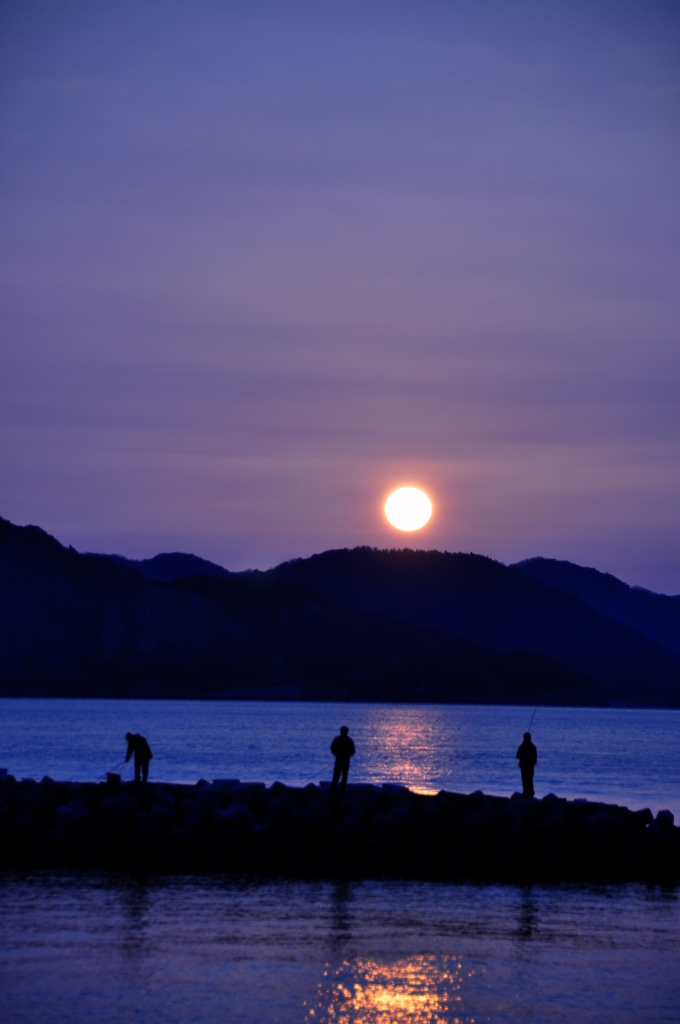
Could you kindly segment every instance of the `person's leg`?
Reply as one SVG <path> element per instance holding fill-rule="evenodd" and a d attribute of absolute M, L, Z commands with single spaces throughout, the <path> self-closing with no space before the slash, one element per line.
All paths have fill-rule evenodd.
<path fill-rule="evenodd" d="M 149 762 L 145 760 L 142 764 L 142 771 L 143 781 L 146 783 L 148 779 Z"/>
<path fill-rule="evenodd" d="M 528 776 L 528 796 L 533 798 L 535 794 L 533 783 L 534 770 L 533 767 L 529 769 Z"/>
<path fill-rule="evenodd" d="M 135 770 L 135 782 L 140 782 L 140 776 L 141 764 L 137 756 L 135 756 L 135 762 L 134 760 Z"/>
<path fill-rule="evenodd" d="M 342 764 L 342 773 L 341 788 L 341 792 L 344 793 L 346 789 L 348 773 L 349 764 Z"/>
<path fill-rule="evenodd" d="M 340 766 L 336 759 L 336 762 L 334 768 L 332 783 L 332 790 L 335 790 L 337 787 L 338 781 L 340 777 Z"/>
<path fill-rule="evenodd" d="M 522 766 L 521 771 L 522 783 L 523 791 L 523 795 L 525 798 L 530 796 L 529 790 L 530 788 L 530 784 L 529 780 L 528 769 Z"/>

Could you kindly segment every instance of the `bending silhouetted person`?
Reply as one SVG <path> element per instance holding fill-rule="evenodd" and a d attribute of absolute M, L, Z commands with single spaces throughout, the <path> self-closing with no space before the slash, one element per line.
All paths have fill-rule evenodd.
<path fill-rule="evenodd" d="M 148 777 L 149 762 L 153 756 L 146 738 L 138 734 L 133 734 L 128 732 L 125 737 L 128 742 L 128 748 L 125 763 L 129 762 L 130 758 L 134 753 L 135 781 L 140 782 L 140 772 L 145 783 Z"/>
<path fill-rule="evenodd" d="M 349 731 L 347 726 L 342 726 L 340 730 L 340 735 L 336 736 L 331 745 L 331 753 L 336 757 L 332 783 L 332 790 L 335 791 L 339 780 L 342 776 L 341 787 L 341 793 L 345 791 L 350 762 L 350 758 L 355 754 L 355 746 L 353 741 L 348 734 Z"/>
<path fill-rule="evenodd" d="M 537 750 L 535 746 L 531 741 L 531 734 L 525 731 L 523 742 L 518 749 L 517 754 L 521 772 L 523 788 L 523 796 L 527 798 L 532 798 L 534 794 L 533 782 L 534 768 L 537 761 Z"/>

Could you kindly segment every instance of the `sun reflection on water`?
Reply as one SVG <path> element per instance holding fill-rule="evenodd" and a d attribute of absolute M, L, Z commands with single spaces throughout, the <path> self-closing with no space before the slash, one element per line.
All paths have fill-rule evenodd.
<path fill-rule="evenodd" d="M 400 709 L 390 709 L 381 716 L 379 726 L 370 738 L 373 745 L 380 748 L 380 754 L 371 758 L 370 773 L 374 781 L 396 783 L 424 793 L 436 793 L 442 787 L 433 783 L 429 776 L 433 750 L 446 748 L 446 760 L 450 767 L 456 762 L 457 737 L 450 727 L 445 729 L 437 719 L 427 719 L 416 711 L 406 718 Z"/>
<path fill-rule="evenodd" d="M 391 963 L 380 963 L 368 960 L 357 960 L 343 963 L 333 969 L 328 968 L 319 987 L 316 1006 L 308 1011 L 307 1021 L 337 1024 L 439 1024 L 474 1024 L 475 1018 L 465 1013 L 461 991 L 462 981 L 474 972 L 464 972 L 459 961 L 432 956 L 420 956 Z"/>

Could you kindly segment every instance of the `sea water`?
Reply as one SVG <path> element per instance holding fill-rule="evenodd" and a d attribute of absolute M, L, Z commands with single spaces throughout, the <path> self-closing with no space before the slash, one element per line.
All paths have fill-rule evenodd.
<path fill-rule="evenodd" d="M 460 1024 L 488 1021 L 498 1024 L 653 1024 L 678 1021 L 680 1010 L 680 902 L 677 891 L 637 885 L 603 887 L 483 886 L 385 882 L 331 883 L 262 882 L 211 878 L 142 879 L 90 874 L 55 874 L 3 877 L 0 873 L 0 1017 L 5 1024 L 105 1022 L 109 1024 L 250 1024 L 269 1021 L 290 1024 Z"/>
<path fill-rule="evenodd" d="M 388 882 L 326 883 L 208 877 L 146 878 L 95 872 L 0 873 L 0 1019 L 9 1024 L 80 1022 L 282 1022 L 356 1024 L 523 1022 L 677 1022 L 680 1018 L 680 891 L 677 886 L 486 886 Z M 515 751 L 534 711 L 526 708 L 223 702 L 1 700 L 0 763 L 18 777 L 95 779 L 125 756 L 125 730 L 144 732 L 152 747 L 151 777 L 185 782 L 222 777 L 301 784 L 330 776 L 329 742 L 341 724 L 348 724 L 358 746 L 350 776 L 358 781 L 400 781 L 423 791 L 450 790 L 510 793 L 518 787 Z M 537 792 L 670 809 L 679 817 L 679 712 L 538 708 L 531 729 L 538 748 Z"/>
<path fill-rule="evenodd" d="M 133 776 L 132 764 L 119 765 L 126 753 L 126 731 L 145 734 L 154 754 L 149 775 L 153 779 L 186 783 L 224 778 L 302 785 L 332 777 L 331 741 L 342 724 L 348 725 L 358 750 L 351 763 L 350 782 L 401 783 L 422 792 L 453 791 L 509 795 L 521 787 L 516 751 L 529 724 L 539 754 L 534 785 L 539 796 L 552 792 L 562 797 L 596 799 L 654 811 L 667 808 L 680 820 L 680 711 L 449 705 L 404 705 L 290 702 L 0 699 L 0 765 L 18 778 L 95 780 L 116 766 L 126 779 Z"/>

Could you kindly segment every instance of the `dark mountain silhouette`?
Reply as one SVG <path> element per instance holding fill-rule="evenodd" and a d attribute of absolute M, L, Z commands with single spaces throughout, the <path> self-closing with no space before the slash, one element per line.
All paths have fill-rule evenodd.
<path fill-rule="evenodd" d="M 479 555 L 403 550 L 383 551 L 367 548 L 332 551 L 283 564 L 266 573 L 273 579 L 296 583 L 327 595 L 358 610 L 388 616 L 410 624 L 425 626 L 468 639 L 498 651 L 532 650 L 559 661 L 594 681 L 607 700 L 616 703 L 680 707 L 680 656 L 629 627 L 599 614 L 577 597 L 544 585 L 520 571 Z"/>
<path fill-rule="evenodd" d="M 599 613 L 634 628 L 659 644 L 680 653 L 680 596 L 660 595 L 639 587 L 632 587 L 613 576 L 591 568 L 582 567 L 569 562 L 542 558 L 533 558 L 517 563 L 514 567 L 524 575 L 531 577 L 546 585 L 576 596 Z"/>
<path fill-rule="evenodd" d="M 289 696 L 324 699 L 600 704 L 603 700 L 591 680 L 536 652 L 497 653 L 470 641 L 358 611 L 301 586 L 259 574 L 184 577 L 169 583 L 155 581 L 109 557 L 79 554 L 35 527 L 18 528 L 0 519 L 0 692 L 18 694 L 114 696 Z"/>
<path fill-rule="evenodd" d="M 128 559 L 120 555 L 111 555 L 97 556 L 111 559 L 118 564 L 134 570 L 152 580 L 169 582 L 181 578 L 193 575 L 202 576 L 214 576 L 227 579 L 232 574 L 221 566 L 191 554 L 178 552 L 173 553 L 161 553 L 150 559 L 138 560 Z"/>
<path fill-rule="evenodd" d="M 603 703 L 591 681 L 532 651 L 498 655 L 480 645 L 427 628 L 404 625 L 386 617 L 358 612 L 322 595 L 294 584 L 286 584 L 255 573 L 227 581 L 196 576 L 176 581 L 171 587 L 186 594 L 199 594 L 222 606 L 250 632 L 259 658 L 272 665 L 293 664 L 302 677 L 321 681 L 335 695 L 357 699 L 455 701 L 471 701 L 494 702 L 531 703 L 534 695 L 542 694 L 542 703 Z"/>

